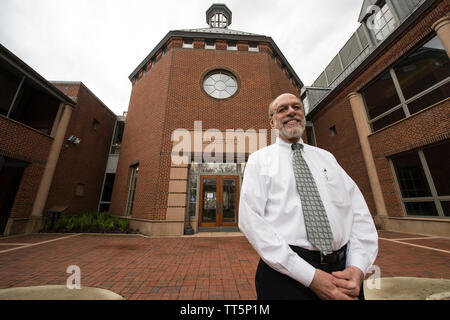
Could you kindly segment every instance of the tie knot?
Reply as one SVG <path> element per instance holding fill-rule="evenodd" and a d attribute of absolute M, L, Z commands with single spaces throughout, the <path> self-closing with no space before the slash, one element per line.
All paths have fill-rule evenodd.
<path fill-rule="evenodd" d="M 292 150 L 298 150 L 302 149 L 302 145 L 299 143 L 293 143 L 291 146 Z"/>

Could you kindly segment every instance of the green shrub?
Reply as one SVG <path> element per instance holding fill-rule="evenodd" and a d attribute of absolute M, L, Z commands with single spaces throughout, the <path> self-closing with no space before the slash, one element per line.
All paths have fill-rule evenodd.
<path fill-rule="evenodd" d="M 117 227 L 118 227 L 120 231 L 126 231 L 129 227 L 129 220 L 125 219 L 117 219 L 116 221 Z"/>
<path fill-rule="evenodd" d="M 110 212 L 90 212 L 90 213 L 62 215 L 60 218 L 55 221 L 53 228 L 51 228 L 51 217 L 47 218 L 42 231 L 47 232 L 55 232 L 62 233 L 67 232 L 71 233 L 86 232 L 105 233 L 103 232 L 122 233 L 130 233 L 135 231 L 130 229 L 129 220 L 115 217 L 111 217 Z"/>

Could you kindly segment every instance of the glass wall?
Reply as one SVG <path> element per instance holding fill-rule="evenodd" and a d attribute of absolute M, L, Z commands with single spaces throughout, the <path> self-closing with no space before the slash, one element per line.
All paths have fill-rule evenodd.
<path fill-rule="evenodd" d="M 418 48 L 407 55 L 398 63 L 386 71 L 368 86 L 361 91 L 361 93 L 364 99 L 369 122 L 373 131 L 379 130 L 395 122 L 420 111 L 427 107 L 432 105 L 449 97 L 450 93 L 450 60 L 438 37 L 434 36 Z"/>

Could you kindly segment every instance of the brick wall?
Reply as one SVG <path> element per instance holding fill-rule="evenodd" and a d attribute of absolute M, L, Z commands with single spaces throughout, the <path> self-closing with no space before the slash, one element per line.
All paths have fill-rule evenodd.
<path fill-rule="evenodd" d="M 173 51 L 169 50 L 166 56 L 162 57 L 133 87 L 122 142 L 112 197 L 111 212 L 115 215 L 123 216 L 125 212 L 130 176 L 130 166 L 139 162 L 139 174 L 137 179 L 136 192 L 134 202 L 134 217 L 140 218 L 155 219 L 158 215 L 157 209 L 155 205 L 158 194 L 158 173 L 160 166 L 160 155 L 169 81 L 170 69 Z"/>
<path fill-rule="evenodd" d="M 66 134 L 66 139 L 63 145 L 46 205 L 46 209 L 59 205 L 69 205 L 67 212 L 77 213 L 97 210 L 111 141 L 116 119 L 115 115 L 103 105 L 101 101 L 82 84 L 75 83 L 73 84 L 57 84 L 58 89 L 70 96 L 76 95 L 78 100 L 72 114 Z M 76 145 L 66 140 L 72 134 L 81 139 L 81 143 Z M 75 194 L 78 184 L 83 184 L 83 196 Z M 93 128 L 93 121 L 94 117 L 98 122 L 97 130 Z"/>
<path fill-rule="evenodd" d="M 50 136 L 46 135 L 15 121 L 0 115 L 0 155 L 19 160 L 28 162 L 29 164 L 25 169 L 22 178 L 10 215 L 11 218 L 26 218 L 30 216 L 37 189 L 38 189 L 50 148 L 53 140 Z"/>

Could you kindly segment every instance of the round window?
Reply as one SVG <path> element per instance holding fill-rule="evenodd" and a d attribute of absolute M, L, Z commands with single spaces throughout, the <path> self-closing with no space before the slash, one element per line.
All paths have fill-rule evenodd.
<path fill-rule="evenodd" d="M 203 88 L 207 94 L 214 98 L 220 99 L 224 99 L 230 97 L 236 93 L 238 87 L 237 82 L 234 76 L 230 73 L 226 71 L 220 70 L 215 70 L 206 76 L 203 82 Z"/>

